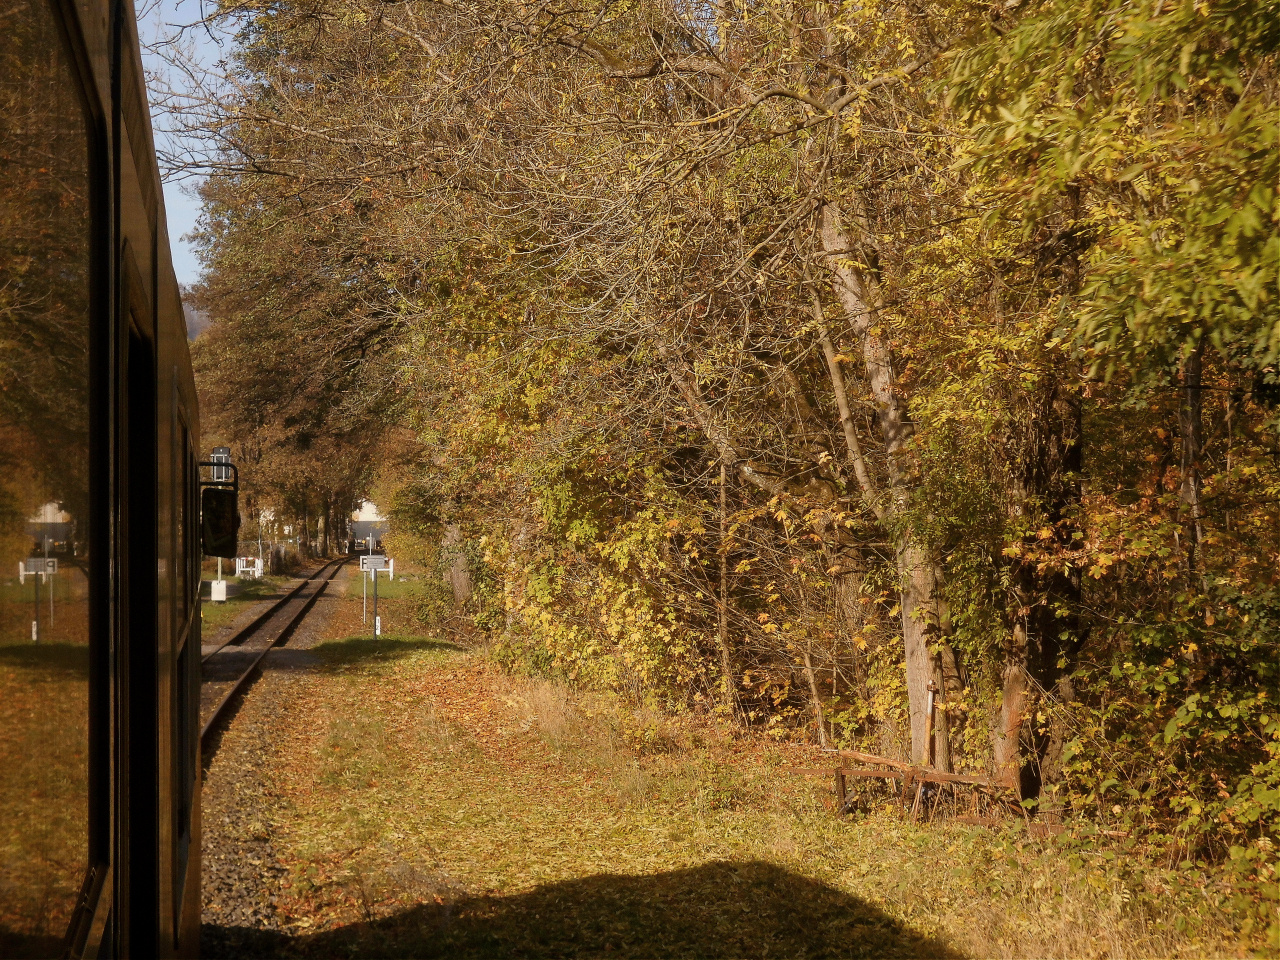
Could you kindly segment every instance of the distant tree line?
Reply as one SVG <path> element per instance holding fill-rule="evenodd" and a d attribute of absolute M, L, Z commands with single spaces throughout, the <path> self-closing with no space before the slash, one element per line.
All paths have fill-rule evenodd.
<path fill-rule="evenodd" d="M 1073 812 L 1182 832 L 1192 846 L 1220 847 L 1274 830 L 1280 814 L 1280 376 L 1276 0 L 879 0 L 639 0 L 633 3 L 313 0 L 225 5 L 219 15 L 238 32 L 226 72 L 185 95 L 175 122 L 201 150 L 181 160 L 206 173 L 201 305 L 216 321 L 196 350 L 220 429 L 244 444 L 260 480 L 313 516 L 362 487 L 375 461 L 391 464 L 400 522 L 430 532 L 456 525 L 471 546 L 474 615 L 505 652 L 576 679 L 717 710 L 768 729 L 809 724 L 819 739 L 1007 778 L 1048 817 Z"/>

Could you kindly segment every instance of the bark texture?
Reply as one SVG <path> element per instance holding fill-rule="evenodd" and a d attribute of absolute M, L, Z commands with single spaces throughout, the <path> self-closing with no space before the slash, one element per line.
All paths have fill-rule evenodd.
<path fill-rule="evenodd" d="M 947 647 L 940 608 L 941 574 L 930 551 L 913 533 L 905 517 L 911 471 L 909 441 L 914 430 L 895 379 L 890 344 L 880 324 L 881 300 L 877 281 L 867 268 L 857 265 L 868 260 L 842 222 L 840 211 L 828 202 L 821 213 L 821 238 L 837 299 L 842 306 L 848 326 L 861 351 L 865 373 L 884 441 L 888 487 L 885 502 L 873 504 L 877 515 L 888 524 L 895 543 L 900 594 L 900 604 L 909 706 L 912 762 L 951 770 L 949 727 L 945 706 L 935 709 L 932 721 L 929 715 L 929 685 L 933 682 L 944 695 L 948 687 L 942 664 L 941 650 Z M 866 492 L 874 490 L 852 429 L 843 430 L 859 481 Z M 824 345 L 843 424 L 849 420 L 847 396 L 842 404 L 838 397 L 846 392 L 833 353 Z M 947 660 L 954 665 L 954 655 L 948 650 Z"/>
<path fill-rule="evenodd" d="M 441 548 L 441 561 L 445 571 L 442 577 L 452 592 L 455 605 L 462 606 L 472 595 L 472 581 L 470 569 L 463 545 L 461 530 L 459 524 L 447 524 Z"/>

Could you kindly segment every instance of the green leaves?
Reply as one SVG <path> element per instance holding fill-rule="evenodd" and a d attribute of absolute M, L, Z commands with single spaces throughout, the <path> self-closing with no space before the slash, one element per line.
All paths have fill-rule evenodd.
<path fill-rule="evenodd" d="M 1018 23 L 1014 29 L 955 56 L 950 97 L 973 121 L 978 144 L 969 163 L 987 180 L 994 212 L 1031 224 L 1070 194 L 1083 203 L 1071 214 L 1091 238 L 1074 333 L 1097 373 L 1165 371 L 1202 338 L 1234 361 L 1258 370 L 1280 357 L 1280 306 L 1276 286 L 1280 262 L 1276 185 L 1280 178 L 1275 59 L 1280 8 L 1274 0 L 1257 3 L 1053 3 Z"/>

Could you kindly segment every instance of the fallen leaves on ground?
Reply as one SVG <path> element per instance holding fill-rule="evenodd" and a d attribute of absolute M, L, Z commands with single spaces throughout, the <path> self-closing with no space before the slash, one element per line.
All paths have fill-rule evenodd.
<path fill-rule="evenodd" d="M 1028 956 L 1202 955 L 1227 949 L 1208 916 L 1196 917 L 1178 934 L 1161 911 L 1185 909 L 1073 870 L 1043 842 L 954 825 L 915 826 L 882 812 L 852 823 L 832 816 L 828 785 L 788 774 L 781 767 L 814 763 L 810 748 L 730 735 L 707 719 L 665 716 L 614 697 L 581 694 L 549 682 L 504 676 L 478 654 L 426 636 L 399 634 L 381 639 L 346 635 L 315 648 L 323 664 L 302 689 L 277 743 L 276 790 L 283 801 L 271 831 L 289 874 L 277 904 L 291 936 L 263 933 L 263 954 L 322 956 Z M 358 595 L 330 621 L 340 636 L 360 620 Z"/>

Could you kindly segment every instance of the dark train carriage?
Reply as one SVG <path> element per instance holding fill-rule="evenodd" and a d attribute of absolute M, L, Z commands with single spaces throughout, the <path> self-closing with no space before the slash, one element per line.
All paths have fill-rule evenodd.
<path fill-rule="evenodd" d="M 199 668 L 197 408 L 179 295 L 171 264 L 132 4 L 113 0 L 15 0 L 0 9 L 0 485 L 0 957 L 195 955 L 199 924 L 198 672 Z"/>

